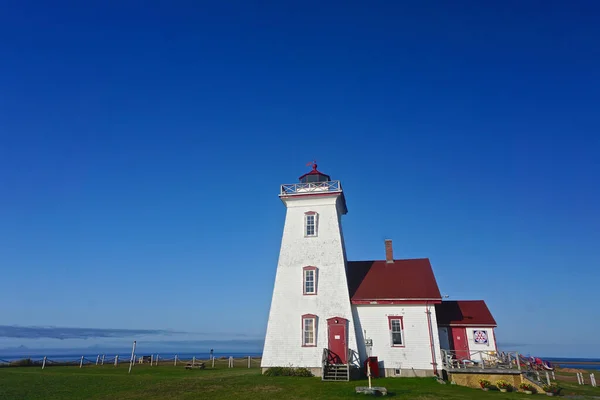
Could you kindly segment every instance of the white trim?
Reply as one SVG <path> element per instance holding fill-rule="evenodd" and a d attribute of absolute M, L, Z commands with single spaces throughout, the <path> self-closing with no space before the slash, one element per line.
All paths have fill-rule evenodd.
<path fill-rule="evenodd" d="M 317 237 L 318 235 L 318 214 L 316 213 L 312 213 L 308 214 L 304 214 L 304 237 Z M 313 233 L 311 234 L 308 233 L 308 228 L 309 226 L 308 221 L 309 217 L 312 217 L 313 221 L 312 223 L 313 227 Z"/>
<path fill-rule="evenodd" d="M 302 318 L 302 346 L 309 347 L 317 346 L 316 345 L 316 318 L 314 317 L 306 317 Z M 312 342 L 308 343 L 306 341 L 306 331 L 305 327 L 308 320 L 312 321 Z"/>
<path fill-rule="evenodd" d="M 303 272 L 303 293 L 307 295 L 313 295 L 317 293 L 317 279 L 316 268 L 314 269 L 310 268 L 312 269 L 304 269 Z M 307 287 L 307 281 L 308 273 L 312 273 L 312 278 L 313 290 L 308 292 Z"/>
<path fill-rule="evenodd" d="M 401 316 L 388 316 L 388 321 L 389 327 L 388 327 L 390 335 L 390 343 L 392 347 L 405 347 L 404 333 L 403 324 L 403 317 Z M 398 321 L 400 327 L 400 331 L 394 333 L 400 333 L 400 337 L 401 343 L 399 344 L 395 344 L 393 338 L 393 321 Z"/>
<path fill-rule="evenodd" d="M 443 299 L 439 298 L 378 298 L 376 299 L 357 299 L 353 301 L 439 301 Z"/>

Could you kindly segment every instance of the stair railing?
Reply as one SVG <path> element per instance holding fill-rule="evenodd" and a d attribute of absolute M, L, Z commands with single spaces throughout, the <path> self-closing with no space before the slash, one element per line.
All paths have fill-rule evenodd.
<path fill-rule="evenodd" d="M 323 349 L 322 362 L 322 380 L 324 380 L 326 371 L 327 370 L 329 355 L 329 349 L 325 348 Z"/>

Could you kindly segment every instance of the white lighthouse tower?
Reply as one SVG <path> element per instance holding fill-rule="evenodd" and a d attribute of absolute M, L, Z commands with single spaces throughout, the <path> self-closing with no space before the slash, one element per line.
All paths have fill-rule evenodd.
<path fill-rule="evenodd" d="M 263 369 L 278 366 L 307 367 L 319 376 L 323 371 L 325 354 L 327 365 L 348 366 L 357 347 L 346 272 L 347 264 L 340 217 L 348 212 L 340 181 L 331 180 L 329 176 L 317 170 L 317 165 L 313 163 L 311 171 L 299 178 L 299 183 L 282 185 L 279 196 L 287 209 L 261 365 Z"/>

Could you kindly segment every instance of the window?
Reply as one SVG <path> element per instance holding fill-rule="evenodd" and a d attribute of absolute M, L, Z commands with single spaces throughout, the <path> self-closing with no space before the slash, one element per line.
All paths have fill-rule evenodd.
<path fill-rule="evenodd" d="M 308 266 L 303 268 L 303 294 L 308 295 L 317 295 L 317 267 Z"/>
<path fill-rule="evenodd" d="M 308 237 L 312 237 L 317 236 L 317 213 L 313 212 L 309 212 L 305 213 L 305 236 Z"/>
<path fill-rule="evenodd" d="M 389 327 L 391 340 L 391 345 L 394 347 L 404 347 L 403 332 L 403 322 L 402 317 L 396 316 L 388 316 Z"/>
<path fill-rule="evenodd" d="M 302 347 L 316 347 L 316 315 L 310 314 L 306 314 L 302 316 Z"/>

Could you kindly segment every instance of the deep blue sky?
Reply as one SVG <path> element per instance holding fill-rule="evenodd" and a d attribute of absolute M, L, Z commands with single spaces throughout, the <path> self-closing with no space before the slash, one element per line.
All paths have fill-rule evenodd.
<path fill-rule="evenodd" d="M 596 2 L 529 1 L 469 2 L 210 2 L 50 2 L 3 1 L 0 10 L 0 325 L 157 330 L 155 340 L 262 339 L 265 330 L 285 211 L 277 196 L 280 183 L 294 183 L 314 158 L 322 170 L 343 182 L 350 211 L 343 221 L 349 260 L 384 258 L 383 238 L 393 238 L 396 258 L 430 257 L 442 292 L 452 299 L 485 299 L 500 325 L 496 332 L 503 347 L 545 355 L 600 356 L 597 289 L 600 263 L 600 7 Z M 14 334 L 18 329 L 4 327 L 0 347 L 70 347 L 129 343 L 127 335 L 89 335 L 89 339 L 42 333 Z M 164 329 L 187 333 L 170 335 Z"/>

